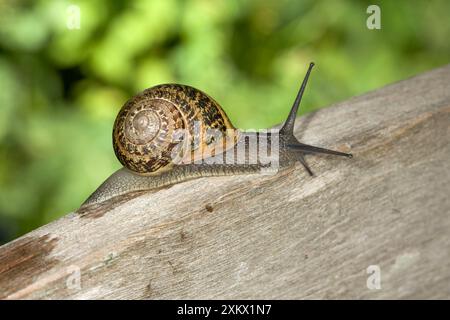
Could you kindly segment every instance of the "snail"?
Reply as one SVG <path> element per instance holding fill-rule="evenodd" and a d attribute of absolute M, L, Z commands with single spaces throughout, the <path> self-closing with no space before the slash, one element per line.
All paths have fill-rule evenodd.
<path fill-rule="evenodd" d="M 245 132 L 235 129 L 220 105 L 205 93 L 190 86 L 177 84 L 162 84 L 145 90 L 127 101 L 117 115 L 113 130 L 113 148 L 118 159 L 124 167 L 113 173 L 81 206 L 101 203 L 114 197 L 132 192 L 149 190 L 200 177 L 257 173 L 269 168 L 275 163 L 277 168 L 285 168 L 299 161 L 311 177 L 313 173 L 305 161 L 304 155 L 320 153 L 352 158 L 351 154 L 313 146 L 301 143 L 294 137 L 294 122 L 304 91 L 314 63 L 310 64 L 286 121 L 280 130 L 267 132 Z"/>

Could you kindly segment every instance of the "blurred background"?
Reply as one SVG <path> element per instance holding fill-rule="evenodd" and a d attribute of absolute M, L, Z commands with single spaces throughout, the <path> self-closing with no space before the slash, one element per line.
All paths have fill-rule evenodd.
<path fill-rule="evenodd" d="M 188 84 L 207 92 L 221 104 L 237 128 L 251 129 L 268 127 L 283 122 L 310 61 L 317 62 L 300 109 L 305 113 L 449 63 L 450 53 L 450 1 L 359 1 L 273 0 L 269 1 L 205 0 L 186 1 L 178 0 L 123 1 L 91 0 L 80 1 L 48 0 L 35 1 L 1 0 L 0 5 L 0 244 L 9 241 L 78 207 L 97 186 L 120 166 L 113 153 L 111 139 L 113 122 L 118 111 L 125 101 L 139 91 L 160 83 L 173 82 Z M 369 14 L 365 11 L 371 3 L 381 7 L 381 30 L 369 30 L 365 24 Z"/>

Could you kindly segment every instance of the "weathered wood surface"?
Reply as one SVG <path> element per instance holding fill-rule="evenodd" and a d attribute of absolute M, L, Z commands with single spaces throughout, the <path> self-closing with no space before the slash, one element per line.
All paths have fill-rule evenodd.
<path fill-rule="evenodd" d="M 105 298 L 295 298 L 450 298 L 450 65 L 313 113 L 297 120 L 298 135 L 304 142 L 353 152 L 352 160 L 322 156 L 307 158 L 317 177 L 310 178 L 300 165 L 271 176 L 254 175 L 230 177 L 205 178 L 178 184 L 168 188 L 122 200 L 113 205 L 82 214 L 71 213 L 0 248 L 0 297 L 5 298 L 72 298 L 76 299 Z M 379 265 L 381 273 L 381 290 L 370 290 L 366 285 L 369 265 Z M 76 286 L 77 269 L 80 276 L 80 286 Z"/>

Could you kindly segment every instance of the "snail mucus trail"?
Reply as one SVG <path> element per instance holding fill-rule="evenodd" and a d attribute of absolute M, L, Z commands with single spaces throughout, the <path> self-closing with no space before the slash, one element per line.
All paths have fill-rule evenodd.
<path fill-rule="evenodd" d="M 113 145 L 116 156 L 124 167 L 114 173 L 83 203 L 82 207 L 93 204 L 98 204 L 114 197 L 132 192 L 149 190 L 200 177 L 256 173 L 272 169 L 283 169 L 299 161 L 310 175 L 314 175 L 303 157 L 308 154 L 328 154 L 352 158 L 351 154 L 303 144 L 294 137 L 294 125 L 296 116 L 313 64 L 311 62 L 286 121 L 280 130 L 264 132 L 245 132 L 235 129 L 220 105 L 205 93 L 189 86 L 176 84 L 159 85 L 145 90 L 125 103 L 116 118 L 113 130 Z"/>

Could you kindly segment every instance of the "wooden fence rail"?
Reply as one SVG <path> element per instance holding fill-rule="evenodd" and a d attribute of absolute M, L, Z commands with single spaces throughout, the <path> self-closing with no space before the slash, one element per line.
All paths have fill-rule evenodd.
<path fill-rule="evenodd" d="M 72 213 L 0 247 L 0 297 L 4 299 L 84 299 L 239 298 L 301 298 L 450 298 L 450 65 L 346 101 L 297 119 L 297 135 L 303 142 L 353 152 L 352 160 L 322 156 L 307 159 L 317 177 L 309 177 L 300 165 L 272 175 L 256 175 L 204 178 L 178 184 L 153 192 L 134 195 L 92 210 Z"/>

